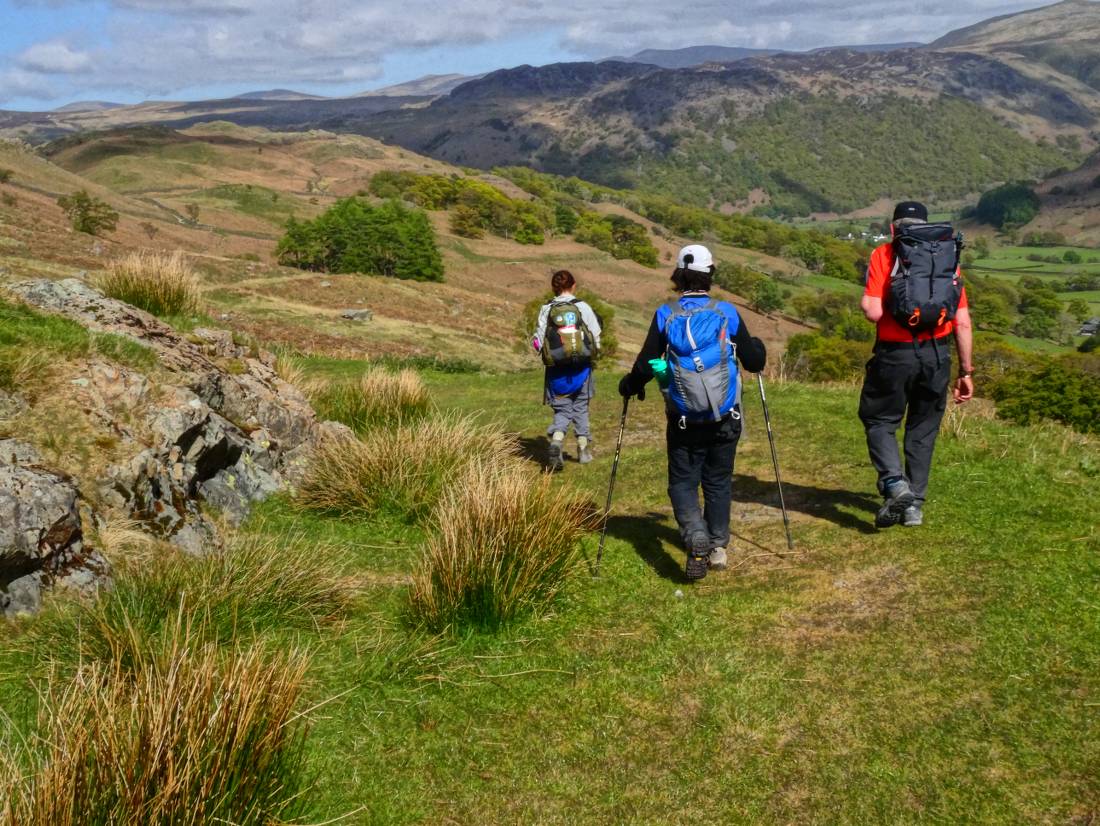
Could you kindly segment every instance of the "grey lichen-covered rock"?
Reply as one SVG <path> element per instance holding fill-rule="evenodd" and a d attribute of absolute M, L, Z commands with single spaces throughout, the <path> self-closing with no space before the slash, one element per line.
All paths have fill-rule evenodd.
<path fill-rule="evenodd" d="M 28 408 L 27 402 L 18 394 L 0 390 L 0 420 L 12 419 L 24 413 Z"/>
<path fill-rule="evenodd" d="M 103 295 L 80 279 L 24 281 L 4 288 L 33 307 L 67 317 L 93 331 L 125 336 L 153 350 L 158 368 L 150 376 L 95 358 L 82 366 L 66 388 L 76 406 L 96 425 L 110 434 L 113 464 L 95 480 L 100 503 L 139 521 L 150 532 L 193 554 L 202 554 L 222 544 L 211 510 L 231 525 L 242 522 L 253 503 L 299 483 L 315 446 L 326 433 L 343 430 L 335 423 L 319 423 L 307 398 L 275 373 L 275 356 L 238 343 L 232 332 L 200 328 L 183 335 L 148 313 Z M 101 578 L 96 560 L 83 550 L 81 535 L 63 551 L 62 529 L 57 527 L 45 549 L 36 556 L 26 549 L 29 539 L 23 538 L 20 552 L 0 556 L 0 565 L 13 589 L 9 604 L 32 605 L 43 584 L 81 588 Z M 39 458 L 25 446 L 15 447 L 0 440 L 0 457 L 14 485 L 15 473 L 39 473 Z M 54 478 L 33 495 L 45 502 L 66 489 Z M 68 485 L 68 494 L 50 505 L 59 513 L 78 499 L 74 485 Z M 80 566 L 52 569 L 40 560 L 56 557 L 82 561 Z M 14 400 L 20 414 L 27 409 Z"/>
<path fill-rule="evenodd" d="M 41 468 L 14 463 L 0 455 L 0 611 L 9 615 L 35 611 L 41 600 L 41 591 L 44 586 L 67 581 L 85 591 L 94 590 L 109 581 L 109 567 L 104 559 L 85 545 L 80 509 L 81 497 L 72 479 Z M 21 452 L 17 446 L 12 448 L 13 455 Z"/>
<path fill-rule="evenodd" d="M 373 320 L 373 312 L 369 309 L 364 308 L 356 309 L 347 309 L 341 312 L 341 318 L 348 320 L 362 322 L 367 322 Z"/>
<path fill-rule="evenodd" d="M 0 464 L 19 465 L 37 465 L 42 463 L 41 455 L 36 448 L 17 439 L 0 439 Z"/>

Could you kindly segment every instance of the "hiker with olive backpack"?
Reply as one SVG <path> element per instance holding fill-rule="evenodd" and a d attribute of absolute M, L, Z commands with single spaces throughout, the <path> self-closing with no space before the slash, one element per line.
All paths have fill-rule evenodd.
<path fill-rule="evenodd" d="M 585 464 L 592 461 L 589 404 L 594 392 L 593 365 L 599 349 L 601 330 L 599 320 L 589 304 L 575 297 L 576 280 L 568 270 L 560 270 L 552 274 L 551 284 L 555 297 L 541 308 L 532 345 L 541 356 L 546 369 L 544 373 L 544 402 L 553 410 L 553 419 L 547 431 L 550 441 L 548 457 L 550 469 L 557 471 L 563 469 L 565 436 L 572 425 L 577 441 L 579 462 Z"/>
<path fill-rule="evenodd" d="M 878 489 L 884 501 L 875 518 L 876 527 L 885 528 L 899 524 L 908 527 L 921 526 L 934 446 L 944 412 L 952 373 L 950 339 L 953 333 L 960 366 L 953 393 L 956 404 L 963 404 L 973 396 L 972 337 L 971 320 L 959 265 L 962 240 L 948 223 L 929 223 L 926 206 L 912 201 L 897 204 L 891 224 L 893 239 L 872 251 L 861 306 L 868 320 L 876 324 L 874 355 L 867 364 L 858 413 L 864 426 L 871 461 L 878 475 Z M 905 418 L 904 467 L 895 434 Z"/>
<path fill-rule="evenodd" d="M 741 428 L 739 363 L 750 372 L 758 373 L 765 368 L 766 350 L 761 340 L 751 336 L 736 308 L 729 302 L 714 300 L 709 294 L 715 268 L 711 252 L 703 245 L 690 245 L 681 250 L 671 279 L 679 297 L 657 309 L 642 348 L 630 372 L 619 382 L 620 395 L 644 399 L 645 385 L 656 376 L 665 400 L 667 419 L 668 492 L 687 556 L 685 569 L 688 579 L 702 579 L 708 571 L 726 568 L 729 540 L 733 465 Z M 704 507 L 699 506 L 699 488 L 703 493 Z"/>

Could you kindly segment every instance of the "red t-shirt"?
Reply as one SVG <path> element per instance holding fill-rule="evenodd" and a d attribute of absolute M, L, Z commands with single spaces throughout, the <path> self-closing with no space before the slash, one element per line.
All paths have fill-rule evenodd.
<path fill-rule="evenodd" d="M 912 334 L 897 322 L 886 308 L 890 277 L 894 264 L 894 252 L 892 243 L 885 243 L 876 248 L 871 255 L 868 267 L 865 291 L 865 295 L 882 299 L 884 310 L 883 315 L 877 323 L 877 337 L 879 341 L 898 342 L 909 342 L 913 340 Z M 950 335 L 955 327 L 953 321 L 947 321 L 931 331 L 925 331 L 918 334 L 918 340 L 926 341 L 934 337 L 938 339 Z M 965 287 L 961 294 L 959 305 L 960 309 L 969 307 Z"/>

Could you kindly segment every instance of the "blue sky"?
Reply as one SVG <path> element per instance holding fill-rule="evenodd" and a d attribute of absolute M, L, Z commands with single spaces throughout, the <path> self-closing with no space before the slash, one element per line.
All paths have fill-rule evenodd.
<path fill-rule="evenodd" d="M 996 15 L 1033 7 L 1035 3 L 995 0 L 961 3 L 933 0 L 916 7 L 910 0 L 872 0 L 858 4 L 845 0 L 697 0 L 673 3 L 662 0 L 561 0 L 549 5 L 527 0 L 452 0 L 444 6 L 434 0 L 157 0 L 0 0 L 0 109 L 48 109 L 76 100 L 201 99 L 275 87 L 340 96 L 437 73 L 475 74 L 507 66 L 600 58 L 644 49 L 709 44 L 798 49 L 826 45 L 932 39 L 953 28 Z"/>

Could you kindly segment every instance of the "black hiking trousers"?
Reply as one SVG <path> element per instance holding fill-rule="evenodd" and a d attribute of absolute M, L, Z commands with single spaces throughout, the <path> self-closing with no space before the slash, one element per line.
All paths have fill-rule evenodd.
<path fill-rule="evenodd" d="M 733 467 L 737 444 L 741 434 L 740 408 L 736 407 L 732 413 L 720 422 L 679 426 L 678 420 L 669 419 L 666 431 L 668 466 L 668 493 L 685 547 L 690 547 L 692 535 L 699 531 L 705 531 L 714 547 L 726 547 L 730 537 L 729 523 L 730 519 Z M 704 506 L 700 509 L 699 488 L 702 487 Z"/>
<path fill-rule="evenodd" d="M 878 489 L 882 493 L 885 480 L 896 477 L 907 477 L 918 506 L 925 500 L 935 442 L 946 407 L 947 391 L 951 376 L 950 335 L 931 342 L 905 343 L 878 342 L 873 356 L 867 364 L 859 405 L 859 416 L 864 425 L 871 462 L 878 474 Z M 905 464 L 903 469 L 896 434 L 905 417 L 904 448 Z"/>

